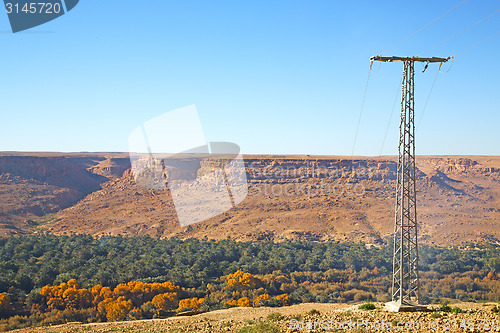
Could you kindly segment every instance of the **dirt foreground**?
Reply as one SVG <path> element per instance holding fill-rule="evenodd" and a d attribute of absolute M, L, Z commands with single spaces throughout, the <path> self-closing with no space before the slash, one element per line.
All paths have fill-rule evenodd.
<path fill-rule="evenodd" d="M 234 308 L 219 310 L 188 317 L 175 317 L 171 318 L 110 323 L 100 323 L 90 324 L 72 323 L 56 326 L 17 330 L 12 332 L 194 332 L 238 332 L 242 329 L 244 333 L 257 332 L 329 332 L 340 331 L 375 332 L 500 332 L 500 314 L 491 311 L 495 303 L 457 303 L 450 306 L 462 308 L 462 313 L 427 312 L 423 313 L 392 313 L 384 311 L 382 303 L 376 303 L 376 310 L 359 310 L 359 305 L 337 304 L 305 303 L 286 307 L 276 308 L 261 307 L 257 308 Z M 428 308 L 437 308 L 437 305 L 432 305 Z"/>

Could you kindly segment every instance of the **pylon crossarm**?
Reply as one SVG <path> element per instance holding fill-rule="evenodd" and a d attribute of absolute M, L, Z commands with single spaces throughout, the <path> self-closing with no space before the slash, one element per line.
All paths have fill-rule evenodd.
<path fill-rule="evenodd" d="M 446 62 L 452 58 L 450 57 L 445 58 L 435 57 L 410 57 L 388 56 L 383 56 L 377 55 L 379 56 L 374 56 L 369 59 L 372 61 L 390 62 L 399 61 L 415 61 L 419 62 L 436 63 L 442 63 Z"/>

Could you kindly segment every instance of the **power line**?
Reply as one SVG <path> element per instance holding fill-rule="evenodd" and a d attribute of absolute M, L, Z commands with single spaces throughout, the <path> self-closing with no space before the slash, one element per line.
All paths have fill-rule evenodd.
<path fill-rule="evenodd" d="M 423 116 L 425 112 L 434 87 L 439 73 L 440 73 L 440 67 L 438 71 L 437 71 L 430 90 L 428 96 L 421 114 L 420 115 L 419 120 L 417 124 L 416 130 L 417 132 L 422 120 Z M 485 39 L 481 40 L 481 41 L 454 54 L 451 58 L 453 60 L 455 56 L 467 51 L 493 38 L 500 34 L 500 32 L 498 32 L 493 35 Z M 452 38 L 464 32 L 474 26 L 491 17 L 500 12 L 500 10 L 477 22 L 467 28 L 438 44 L 431 48 L 426 51 L 428 51 L 434 48 Z"/>
<path fill-rule="evenodd" d="M 482 22 L 490 18 L 500 12 L 500 10 L 497 11 L 482 19 L 466 28 L 452 36 L 444 40 L 430 48 L 426 50 L 419 54 L 417 55 L 419 56 L 433 49 L 442 44 L 459 35 L 473 27 Z"/>
<path fill-rule="evenodd" d="M 392 47 L 382 53 L 381 54 L 381 55 L 384 54 L 398 46 L 417 34 L 445 16 L 468 1 L 470 0 L 465 0 L 463 1 L 451 9 L 434 20 L 418 30 L 409 36 L 402 40 Z"/>
<path fill-rule="evenodd" d="M 500 32 L 498 32 L 493 35 L 471 46 L 467 48 L 460 51 L 454 55 L 453 56 L 453 57 L 464 52 L 469 50 L 491 39 L 495 37 L 500 34 Z"/>
<path fill-rule="evenodd" d="M 438 69 L 435 76 L 430 90 L 425 103 L 421 114 L 420 115 L 419 120 L 417 124 L 416 131 L 418 131 L 419 126 L 422 120 L 423 116 L 425 112 L 429 101 L 434 87 L 439 73 L 440 73 L 440 70 Z"/>
<path fill-rule="evenodd" d="M 397 93 L 396 94 L 393 105 L 388 123 L 386 129 L 382 144 L 380 151 L 379 156 L 382 156 L 382 153 L 385 143 L 388 133 L 392 119 L 395 109 L 396 104 L 400 93 L 402 81 L 398 85 Z"/>
<path fill-rule="evenodd" d="M 370 76 L 371 72 L 371 68 L 370 68 L 367 79 L 364 91 L 361 107 L 358 119 L 355 135 L 352 151 L 351 156 L 351 168 L 353 162 L 352 157 L 353 157 L 356 144 L 357 138 L 359 132 L 359 128 L 365 103 L 367 92 Z"/>

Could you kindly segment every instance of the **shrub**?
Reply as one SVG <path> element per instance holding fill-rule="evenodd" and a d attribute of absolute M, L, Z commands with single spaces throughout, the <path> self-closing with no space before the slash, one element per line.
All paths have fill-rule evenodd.
<path fill-rule="evenodd" d="M 440 307 L 436 310 L 443 312 L 451 312 L 452 310 L 452 309 L 448 304 L 448 302 L 442 302 L 441 304 L 440 302 Z"/>
<path fill-rule="evenodd" d="M 279 321 L 283 319 L 285 317 L 279 313 L 275 312 L 271 312 L 273 313 L 270 313 L 267 317 L 268 320 L 273 321 Z"/>
<path fill-rule="evenodd" d="M 359 309 L 366 310 L 374 310 L 376 308 L 375 304 L 374 304 L 370 302 L 366 302 L 359 306 Z"/>
<path fill-rule="evenodd" d="M 451 310 L 452 313 L 461 313 L 462 311 L 462 309 L 458 307 L 453 307 Z"/>
<path fill-rule="evenodd" d="M 311 310 L 306 314 L 311 315 L 320 315 L 320 312 L 318 310 L 314 309 Z"/>

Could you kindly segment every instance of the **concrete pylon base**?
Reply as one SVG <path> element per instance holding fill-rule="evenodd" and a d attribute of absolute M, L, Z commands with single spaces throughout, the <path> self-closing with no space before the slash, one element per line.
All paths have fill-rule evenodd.
<path fill-rule="evenodd" d="M 430 311 L 427 307 L 410 301 L 405 301 L 401 302 L 399 299 L 398 301 L 394 301 L 388 302 L 385 305 L 385 309 L 386 311 L 395 312 L 426 312 Z"/>

